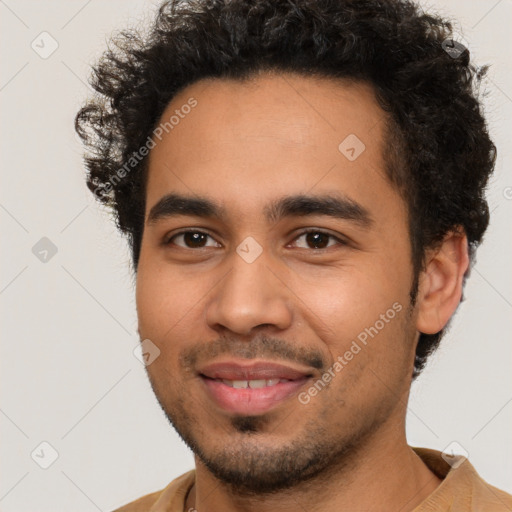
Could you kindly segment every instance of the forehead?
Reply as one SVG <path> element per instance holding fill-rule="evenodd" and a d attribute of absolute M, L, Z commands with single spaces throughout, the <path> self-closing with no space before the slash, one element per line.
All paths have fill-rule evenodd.
<path fill-rule="evenodd" d="M 385 175 L 382 154 L 385 125 L 385 114 L 378 104 L 371 86 L 362 82 L 306 77 L 294 74 L 263 73 L 244 82 L 228 79 L 205 79 L 190 85 L 173 98 L 160 119 L 160 134 L 149 156 L 147 191 L 147 211 L 165 194 L 171 192 L 208 196 L 222 204 L 229 203 L 237 211 L 262 208 L 272 196 L 281 197 L 286 193 L 292 194 L 340 192 L 349 197 L 366 198 L 362 203 L 381 202 L 383 194 L 395 194 Z"/>

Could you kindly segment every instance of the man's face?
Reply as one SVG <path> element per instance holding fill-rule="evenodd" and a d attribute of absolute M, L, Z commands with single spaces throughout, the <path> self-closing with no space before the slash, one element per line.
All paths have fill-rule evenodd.
<path fill-rule="evenodd" d="M 236 484 L 238 488 L 260 492 L 289 487 L 348 461 L 361 447 L 393 442 L 401 433 L 417 338 L 414 313 L 408 306 L 413 275 L 405 204 L 385 176 L 383 155 L 384 115 L 368 86 L 286 75 L 263 75 L 250 84 L 224 80 L 201 81 L 191 85 L 174 98 L 161 118 L 163 123 L 178 111 L 172 127 L 151 151 L 148 171 L 145 225 L 137 277 L 137 304 L 140 336 L 156 345 L 161 353 L 146 369 L 158 400 L 173 425 L 202 463 L 219 479 Z M 170 194 L 206 199 L 222 210 L 218 216 L 208 209 L 172 208 L 172 202 L 161 200 Z M 340 202 L 329 204 L 290 200 L 271 210 L 270 205 L 296 196 L 321 199 L 331 195 Z M 198 102 L 193 108 L 183 107 L 192 97 Z"/>

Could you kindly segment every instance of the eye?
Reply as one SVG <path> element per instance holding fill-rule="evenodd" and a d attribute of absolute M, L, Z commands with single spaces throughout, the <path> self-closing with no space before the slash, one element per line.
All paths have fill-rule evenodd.
<path fill-rule="evenodd" d="M 311 247 L 316 250 L 324 249 L 333 245 L 334 244 L 329 245 L 329 239 L 336 242 L 341 245 L 347 245 L 344 241 L 337 237 L 329 233 L 316 229 L 310 229 L 303 232 L 297 237 L 296 236 L 295 241 L 305 237 L 304 239 L 306 246 L 300 247 L 307 249 Z"/>
<path fill-rule="evenodd" d="M 207 247 L 222 247 L 219 243 L 214 240 L 212 236 L 207 233 L 197 230 L 190 229 L 178 232 L 164 240 L 164 245 L 175 245 L 187 249 L 201 249 Z M 305 230 L 294 239 L 295 242 L 304 237 L 302 248 L 299 244 L 299 248 L 319 250 L 328 248 L 337 243 L 340 245 L 347 245 L 343 240 L 327 232 L 316 229 Z M 212 241 L 208 245 L 208 238 Z"/>
<path fill-rule="evenodd" d="M 206 247 L 220 247 L 220 244 L 214 241 L 210 235 L 206 233 L 201 231 L 191 230 L 186 230 L 175 234 L 164 241 L 165 245 L 168 245 L 172 243 L 180 247 L 191 249 L 198 249 Z M 214 242 L 213 245 L 205 245 L 209 237 Z M 182 241 L 182 243 L 176 243 L 176 239 Z"/>

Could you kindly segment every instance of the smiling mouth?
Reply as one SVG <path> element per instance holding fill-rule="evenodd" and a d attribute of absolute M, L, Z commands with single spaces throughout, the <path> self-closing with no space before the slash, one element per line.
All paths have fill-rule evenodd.
<path fill-rule="evenodd" d="M 290 382 L 290 379 L 279 379 L 270 379 L 266 380 L 264 379 L 242 380 L 214 379 L 215 380 L 221 382 L 231 387 L 238 389 L 259 389 L 267 387 L 271 387 L 276 385 L 281 382 Z M 203 377 L 207 378 L 206 376 Z"/>
<path fill-rule="evenodd" d="M 252 415 L 265 413 L 283 404 L 298 393 L 303 386 L 312 378 L 314 371 L 310 368 L 284 362 L 256 360 L 249 361 L 241 359 L 225 359 L 210 363 L 198 368 L 198 377 L 202 384 L 202 388 L 206 396 L 222 413 L 243 414 Z"/>
<path fill-rule="evenodd" d="M 242 380 L 214 379 L 200 374 L 201 380 L 204 386 L 205 393 L 212 402 L 225 413 L 244 415 L 254 415 L 266 413 L 285 403 L 298 394 L 301 388 L 305 386 L 310 379 L 309 375 L 295 380 L 285 379 L 260 379 Z"/>

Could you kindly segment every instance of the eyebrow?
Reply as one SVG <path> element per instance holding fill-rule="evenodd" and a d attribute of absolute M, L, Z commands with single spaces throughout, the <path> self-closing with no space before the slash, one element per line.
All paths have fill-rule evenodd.
<path fill-rule="evenodd" d="M 323 194 L 325 195 L 299 195 L 287 196 L 274 200 L 264 207 L 264 215 L 268 223 L 274 223 L 288 217 L 299 217 L 316 215 L 327 216 L 338 219 L 351 221 L 365 228 L 369 228 L 373 224 L 373 220 L 368 210 L 358 203 L 348 197 L 341 195 Z M 188 196 L 175 193 L 171 193 L 162 197 L 151 209 L 148 216 L 147 224 L 153 224 L 160 220 L 181 215 L 217 219 L 225 222 L 227 214 L 225 207 L 206 197 L 196 196 Z"/>

